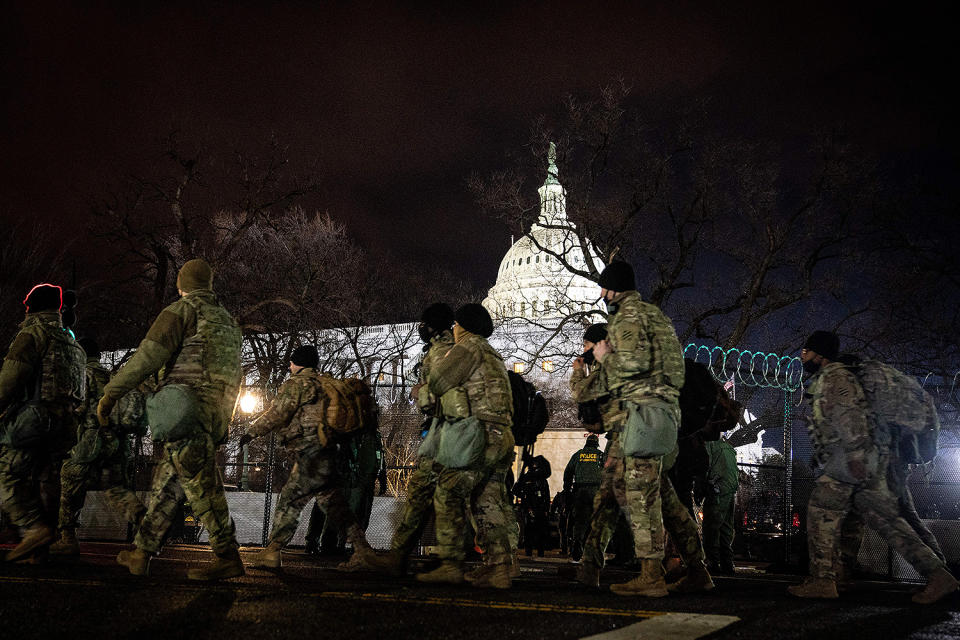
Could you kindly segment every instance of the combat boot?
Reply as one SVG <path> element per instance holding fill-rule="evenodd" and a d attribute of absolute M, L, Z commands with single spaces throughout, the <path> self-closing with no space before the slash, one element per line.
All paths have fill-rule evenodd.
<path fill-rule="evenodd" d="M 462 583 L 464 579 L 462 570 L 460 566 L 454 562 L 444 561 L 440 566 L 429 572 L 416 574 L 416 580 L 420 582 L 429 583 L 456 584 Z"/>
<path fill-rule="evenodd" d="M 492 569 L 493 565 L 486 563 L 482 563 L 472 570 L 463 574 L 463 576 L 465 581 L 471 584 L 478 580 Z"/>
<path fill-rule="evenodd" d="M 667 585 L 667 591 L 671 593 L 700 593 L 712 590 L 715 586 L 709 573 L 706 567 L 701 560 L 692 564 L 687 570 L 686 574 L 674 583 Z"/>
<path fill-rule="evenodd" d="M 377 555 L 364 559 L 369 565 L 367 569 L 373 571 L 397 577 L 404 575 L 407 563 L 407 555 L 401 551 L 394 550 L 382 555 Z"/>
<path fill-rule="evenodd" d="M 923 590 L 915 594 L 912 598 L 913 602 L 919 604 L 931 604 L 958 590 L 958 581 L 945 568 L 939 568 L 930 575 L 927 583 Z"/>
<path fill-rule="evenodd" d="M 600 568 L 588 561 L 584 561 L 577 567 L 576 580 L 581 584 L 594 589 L 599 589 Z"/>
<path fill-rule="evenodd" d="M 664 580 L 661 560 L 654 558 L 642 558 L 640 575 L 625 583 L 611 585 L 610 590 L 617 595 L 628 596 L 664 597 L 669 594 Z"/>
<path fill-rule="evenodd" d="M 337 565 L 336 570 L 344 572 L 370 571 L 375 570 L 377 556 L 376 552 L 367 544 L 355 544 L 352 553 L 349 559 Z"/>
<path fill-rule="evenodd" d="M 60 539 L 49 547 L 49 552 L 54 555 L 78 555 L 80 552 L 79 544 L 73 529 L 64 529 L 61 533 Z"/>
<path fill-rule="evenodd" d="M 521 576 L 521 569 L 519 561 L 515 554 L 511 554 L 510 563 L 510 578 L 516 578 Z"/>
<path fill-rule="evenodd" d="M 132 575 L 143 576 L 149 575 L 149 565 L 152 555 L 148 552 L 142 550 L 137 547 L 132 550 L 128 550 L 120 551 L 117 557 L 118 564 L 127 567 Z"/>
<path fill-rule="evenodd" d="M 191 580 L 202 581 L 213 581 L 243 576 L 245 573 L 244 566 L 237 549 L 233 549 L 221 555 L 216 555 L 214 560 L 203 567 L 188 570 L 187 578 Z"/>
<path fill-rule="evenodd" d="M 254 555 L 254 560 L 247 565 L 252 568 L 263 568 L 276 569 L 281 567 L 282 561 L 282 545 L 276 542 L 271 542 L 264 549 Z"/>
<path fill-rule="evenodd" d="M 55 539 L 55 533 L 53 529 L 42 522 L 38 522 L 26 530 L 19 544 L 6 555 L 6 562 L 14 562 L 32 553 L 38 549 L 50 545 Z"/>
<path fill-rule="evenodd" d="M 827 578 L 819 578 L 811 576 L 804 579 L 802 583 L 798 585 L 794 585 L 787 588 L 788 593 L 797 597 L 803 598 L 824 599 L 835 599 L 839 597 L 837 592 L 836 583 L 833 579 Z"/>
<path fill-rule="evenodd" d="M 509 564 L 489 565 L 489 568 L 472 581 L 473 587 L 484 588 L 509 589 L 512 585 L 512 579 L 510 573 L 511 569 Z"/>

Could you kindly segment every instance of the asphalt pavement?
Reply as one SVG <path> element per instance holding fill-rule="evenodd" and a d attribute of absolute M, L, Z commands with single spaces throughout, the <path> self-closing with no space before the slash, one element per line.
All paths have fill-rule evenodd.
<path fill-rule="evenodd" d="M 927 608 L 910 603 L 910 594 L 918 586 L 864 581 L 835 601 L 807 601 L 788 596 L 785 589 L 800 578 L 745 570 L 732 577 L 718 577 L 716 590 L 704 595 L 661 598 L 622 598 L 604 589 L 611 583 L 629 579 L 630 573 L 612 569 L 604 572 L 601 591 L 590 591 L 571 581 L 572 566 L 560 559 L 522 559 L 522 575 L 508 591 L 474 589 L 468 586 L 435 587 L 419 584 L 411 577 L 396 579 L 369 573 L 344 574 L 335 570 L 337 559 L 318 560 L 295 551 L 285 555 L 282 571 L 249 570 L 243 578 L 209 584 L 186 581 L 186 570 L 213 557 L 206 547 L 170 546 L 152 563 L 150 577 L 137 578 L 115 563 L 116 553 L 127 546 L 109 543 L 84 543 L 82 556 L 36 565 L 0 564 L 0 638 L 210 638 L 240 640 L 251 638 L 438 638 L 459 640 L 521 638 L 577 639 L 598 636 L 606 640 L 633 638 L 821 638 L 960 638 L 960 594 Z"/>

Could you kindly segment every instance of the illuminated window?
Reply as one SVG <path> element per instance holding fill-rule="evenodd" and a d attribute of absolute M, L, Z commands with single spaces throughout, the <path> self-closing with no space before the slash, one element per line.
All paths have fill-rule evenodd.
<path fill-rule="evenodd" d="M 385 374 L 381 373 L 378 376 L 378 381 L 382 382 L 383 381 L 385 380 Z"/>
<path fill-rule="evenodd" d="M 513 365 L 513 371 L 518 374 L 520 374 L 524 373 L 525 369 L 525 364 L 521 362 L 515 362 Z"/>
<path fill-rule="evenodd" d="M 555 366 L 553 362 L 554 361 L 546 360 L 542 363 L 543 370 L 547 372 L 552 372 L 555 370 Z"/>

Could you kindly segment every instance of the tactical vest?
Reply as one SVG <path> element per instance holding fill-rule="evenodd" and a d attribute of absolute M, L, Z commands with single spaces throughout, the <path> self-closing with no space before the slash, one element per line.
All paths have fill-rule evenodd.
<path fill-rule="evenodd" d="M 513 403 L 513 396 L 508 376 L 501 356 L 481 336 L 469 335 L 464 341 L 470 348 L 479 350 L 483 360 L 463 385 L 447 392 L 441 400 L 446 415 L 462 415 L 465 408 L 466 415 L 475 416 L 484 422 L 507 426 L 512 425 Z M 468 406 L 448 409 L 449 404 L 460 405 L 463 401 L 463 395 Z"/>
<path fill-rule="evenodd" d="M 48 323 L 42 323 L 38 325 L 46 338 L 47 343 L 44 348 L 41 364 L 38 398 L 41 402 L 69 407 L 73 410 L 83 405 L 86 394 L 86 353 L 64 328 Z"/>
<path fill-rule="evenodd" d="M 597 448 L 584 448 L 576 455 L 578 456 L 574 472 L 574 485 L 599 485 L 601 481 L 602 470 L 601 451 Z"/>
<path fill-rule="evenodd" d="M 614 336 L 616 324 L 629 320 L 636 321 L 645 326 L 650 349 L 649 360 L 650 368 L 642 377 L 644 383 L 668 386 L 678 393 L 684 384 L 685 369 L 682 350 L 673 325 L 657 306 L 642 301 L 636 292 L 622 299 L 619 308 L 609 321 L 608 335 Z M 619 346 L 611 338 L 611 345 L 616 352 Z"/>
<path fill-rule="evenodd" d="M 110 378 L 109 372 L 97 361 L 92 360 L 87 363 L 85 371 L 86 397 L 79 414 L 81 425 L 85 428 L 97 428 L 99 424 L 96 413 L 99 400 L 103 397 L 104 389 Z"/>
<path fill-rule="evenodd" d="M 194 310 L 197 321 L 196 332 L 185 340 L 172 368 L 166 373 L 163 384 L 183 384 L 189 386 L 196 394 L 204 413 L 208 412 L 213 424 L 203 424 L 217 443 L 225 437 L 239 391 L 241 376 L 240 358 L 242 334 L 234 318 L 213 296 L 213 302 L 205 296 L 187 295 L 180 299 Z"/>
<path fill-rule="evenodd" d="M 865 415 L 868 410 L 867 401 L 862 387 L 849 369 L 839 362 L 827 364 L 814 379 L 810 387 L 811 407 L 812 420 L 807 423 L 808 431 L 813 447 L 815 459 L 822 464 L 827 458 L 827 449 L 832 443 L 840 441 L 841 437 L 839 433 L 846 425 L 834 424 L 825 417 L 822 412 L 822 400 L 824 393 L 825 382 L 829 375 L 849 375 L 852 381 L 855 394 L 854 401 L 861 406 Z M 872 420 L 863 420 L 865 432 L 857 434 L 848 434 L 848 436 L 866 436 L 873 440 Z M 842 369 L 843 373 L 834 370 Z"/>

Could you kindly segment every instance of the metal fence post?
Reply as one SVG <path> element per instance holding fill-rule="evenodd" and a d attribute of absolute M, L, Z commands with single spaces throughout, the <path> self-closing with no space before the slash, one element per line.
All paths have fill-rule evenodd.
<path fill-rule="evenodd" d="M 783 436 L 784 464 L 783 523 L 784 539 L 784 563 L 787 567 L 791 564 L 792 528 L 793 520 L 792 487 L 793 471 L 792 410 L 793 392 L 785 389 L 783 393 L 784 409 Z"/>
<path fill-rule="evenodd" d="M 272 478 L 274 462 L 275 434 L 271 433 L 269 438 L 267 462 L 267 471 L 265 487 L 264 513 L 262 537 L 262 545 L 267 546 L 269 536 L 272 501 Z"/>

